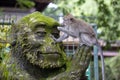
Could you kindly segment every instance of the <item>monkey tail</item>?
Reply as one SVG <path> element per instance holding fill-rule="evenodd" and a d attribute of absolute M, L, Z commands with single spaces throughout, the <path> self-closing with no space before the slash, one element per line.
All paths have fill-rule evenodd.
<path fill-rule="evenodd" d="M 101 62 L 102 66 L 101 64 L 102 68 L 102 80 L 105 80 L 105 66 L 104 59 L 103 52 L 99 43 L 96 44 L 97 48 L 98 47 L 100 54 Z"/>

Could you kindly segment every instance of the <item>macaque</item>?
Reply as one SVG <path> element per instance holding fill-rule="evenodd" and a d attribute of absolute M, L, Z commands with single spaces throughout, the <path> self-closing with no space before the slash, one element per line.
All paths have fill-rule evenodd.
<path fill-rule="evenodd" d="M 91 25 L 86 22 L 85 21 L 76 19 L 75 17 L 70 14 L 66 15 L 63 19 L 62 27 L 57 27 L 58 29 L 59 30 L 63 32 L 64 34 L 57 39 L 53 36 L 52 36 L 54 41 L 56 42 L 60 42 L 69 37 L 70 36 L 74 38 L 79 38 L 80 46 L 84 45 L 91 46 L 96 45 L 98 48 L 101 54 L 100 57 L 101 55 L 102 69 L 102 80 L 105 80 L 105 70 L 104 72 L 105 68 L 104 59 L 102 50 L 100 45 L 97 39 L 94 31 Z"/>

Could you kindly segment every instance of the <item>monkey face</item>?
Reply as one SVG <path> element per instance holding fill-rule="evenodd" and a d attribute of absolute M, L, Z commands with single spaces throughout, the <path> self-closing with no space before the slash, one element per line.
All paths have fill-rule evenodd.
<path fill-rule="evenodd" d="M 63 25 L 67 26 L 65 25 L 72 25 L 70 24 L 74 23 L 74 18 L 71 14 L 67 14 L 69 15 L 64 16 L 63 21 Z"/>
<path fill-rule="evenodd" d="M 53 40 L 50 36 L 50 35 L 54 35 L 55 37 L 59 37 L 58 34 L 59 36 L 58 32 L 59 33 L 57 29 L 57 27 L 55 27 L 57 22 L 56 22 L 52 19 L 50 17 L 50 20 L 52 20 L 50 25 L 46 24 L 48 22 L 44 22 L 47 21 L 48 17 L 44 17 L 42 14 L 38 13 L 34 13 L 32 14 L 31 14 L 25 17 L 19 21 L 16 25 L 17 30 L 15 34 L 17 34 L 16 38 L 17 44 L 12 48 L 13 50 L 13 55 L 17 54 L 22 56 L 22 58 L 24 57 L 26 61 L 34 65 L 36 65 L 40 67 L 41 68 L 55 68 L 60 67 L 64 65 L 65 65 L 66 61 L 66 55 L 63 51 L 62 48 L 61 48 L 59 43 L 53 45 Z M 45 18 L 47 20 L 44 20 Z M 44 19 L 42 19 L 43 17 Z"/>

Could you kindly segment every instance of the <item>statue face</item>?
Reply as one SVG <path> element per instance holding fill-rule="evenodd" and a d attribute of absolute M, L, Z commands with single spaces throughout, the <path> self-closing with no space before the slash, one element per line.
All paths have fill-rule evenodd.
<path fill-rule="evenodd" d="M 54 37 L 59 37 L 59 33 L 57 29 L 57 26 L 56 28 L 54 24 L 51 28 L 43 19 L 42 21 L 40 14 L 36 14 L 32 15 L 32 14 L 20 20 L 17 24 L 18 28 L 16 30 L 16 34 L 17 36 L 16 41 L 17 43 L 14 47 L 15 50 L 20 50 L 15 48 L 17 48 L 16 46 L 20 46 L 21 47 L 21 51 L 18 53 L 25 56 L 23 57 L 27 58 L 25 59 L 34 65 L 38 65 L 41 68 L 53 68 L 60 67 L 64 65 L 65 65 L 66 61 L 66 55 L 60 46 L 60 43 L 55 44 L 51 44 L 53 43 L 53 39 L 49 36 L 52 35 L 56 36 Z"/>

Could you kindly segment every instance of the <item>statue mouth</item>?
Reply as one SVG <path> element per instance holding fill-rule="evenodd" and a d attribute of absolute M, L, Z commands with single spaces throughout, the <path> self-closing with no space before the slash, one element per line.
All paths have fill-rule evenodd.
<path fill-rule="evenodd" d="M 65 64 L 64 62 L 64 58 L 63 57 L 60 53 L 56 52 L 52 52 L 48 53 L 41 53 L 37 54 L 37 58 L 36 62 L 38 62 L 35 64 L 42 66 L 40 67 L 49 68 L 53 68 L 60 67 Z"/>
<path fill-rule="evenodd" d="M 37 54 L 37 57 L 42 60 L 45 60 L 46 59 L 50 61 L 54 61 L 58 60 L 61 56 L 60 53 L 56 52 L 52 52 L 50 53 L 41 53 Z"/>
<path fill-rule="evenodd" d="M 66 59 L 65 58 L 64 53 L 63 53 L 56 51 L 52 50 L 54 51 L 50 50 L 42 51 L 38 49 L 34 49 L 29 52 L 31 53 L 26 54 L 27 60 L 29 60 L 29 62 L 40 67 L 41 68 L 57 68 L 62 66 L 66 63 Z"/>

